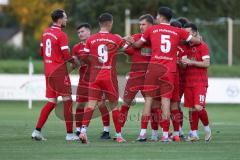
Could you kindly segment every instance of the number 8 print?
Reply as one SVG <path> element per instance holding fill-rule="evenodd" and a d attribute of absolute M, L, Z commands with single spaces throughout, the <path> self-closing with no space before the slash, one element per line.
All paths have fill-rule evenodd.
<path fill-rule="evenodd" d="M 47 57 L 51 57 L 51 49 L 52 51 L 51 44 L 51 40 L 49 39 L 46 40 L 46 45 L 45 54 Z"/>

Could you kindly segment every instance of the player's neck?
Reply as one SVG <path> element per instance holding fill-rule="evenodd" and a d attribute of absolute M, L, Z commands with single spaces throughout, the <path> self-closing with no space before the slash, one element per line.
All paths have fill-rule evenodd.
<path fill-rule="evenodd" d="M 57 27 L 61 28 L 61 24 L 55 23 L 53 23 L 53 26 L 57 26 Z"/>
<path fill-rule="evenodd" d="M 109 33 L 110 32 L 109 29 L 108 29 L 104 27 L 100 28 L 100 31 L 98 32 L 103 33 Z"/>

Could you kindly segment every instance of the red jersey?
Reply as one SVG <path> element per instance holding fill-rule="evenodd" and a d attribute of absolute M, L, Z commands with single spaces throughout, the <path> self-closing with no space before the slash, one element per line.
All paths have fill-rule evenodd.
<path fill-rule="evenodd" d="M 150 43 L 144 43 L 144 44 L 141 48 L 137 48 L 129 47 L 125 50 L 125 53 L 131 56 L 131 68 L 130 73 L 135 73 L 133 72 L 141 71 L 146 72 L 148 63 L 149 63 L 151 56 L 151 48 Z M 141 38 L 142 34 L 140 33 L 139 34 L 135 34 L 131 37 L 136 41 L 139 40 Z"/>
<path fill-rule="evenodd" d="M 79 42 L 79 43 L 74 45 L 72 51 L 72 55 L 75 56 L 81 57 L 84 53 L 85 54 L 84 50 L 85 46 L 85 43 L 83 42 Z M 87 68 L 87 64 L 82 64 L 80 67 L 79 71 L 80 79 L 81 80 L 82 80 L 84 75 L 86 74 Z"/>
<path fill-rule="evenodd" d="M 208 86 L 208 79 L 207 68 L 203 68 L 192 66 L 187 66 L 186 71 L 186 87 L 201 86 Z M 189 48 L 187 54 L 188 59 L 194 60 L 197 61 L 202 61 L 205 59 L 206 59 L 210 58 L 209 54 L 209 50 L 207 44 L 203 42 L 202 42 L 198 45 L 196 45 Z"/>
<path fill-rule="evenodd" d="M 100 72 L 98 72 L 98 75 L 100 75 L 99 73 L 106 72 L 107 71 L 111 71 L 114 73 L 116 73 L 116 61 L 118 50 L 118 49 L 122 48 L 124 44 L 124 40 L 119 36 L 111 33 L 105 32 L 100 32 L 95 34 L 94 34 L 87 39 L 85 48 L 84 49 L 85 52 L 89 53 L 89 54 L 92 58 L 90 63 L 91 70 L 101 69 Z"/>
<path fill-rule="evenodd" d="M 179 61 L 185 58 L 187 58 L 187 49 L 186 45 L 179 45 L 178 47 L 177 56 L 177 60 Z M 184 83 L 185 81 L 185 74 L 186 68 L 183 68 L 178 65 L 177 68 L 177 69 L 179 73 L 179 77 L 180 83 Z"/>
<path fill-rule="evenodd" d="M 188 32 L 183 29 L 171 26 L 168 24 L 160 23 L 162 24 L 152 26 L 146 30 L 141 38 L 142 42 L 150 41 L 152 50 L 151 62 L 160 64 L 167 68 L 169 73 L 170 72 L 176 72 L 176 59 L 177 47 L 179 46 L 180 40 L 184 40 L 189 41 L 192 37 Z"/>
<path fill-rule="evenodd" d="M 64 58 L 64 54 L 67 53 L 70 57 L 68 43 L 68 39 L 67 35 L 63 32 L 59 26 L 56 26 L 54 25 L 46 29 L 42 35 L 42 40 L 40 45 L 41 47 L 41 56 L 43 56 L 44 60 L 44 65 L 45 75 L 48 76 L 55 71 L 55 70 L 60 68 L 66 72 L 66 67 Z"/>

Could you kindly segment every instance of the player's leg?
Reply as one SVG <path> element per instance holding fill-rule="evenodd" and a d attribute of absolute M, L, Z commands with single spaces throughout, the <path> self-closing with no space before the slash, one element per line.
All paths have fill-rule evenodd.
<path fill-rule="evenodd" d="M 153 103 L 151 109 L 151 125 L 152 131 L 151 140 L 154 141 L 158 141 L 159 137 L 158 132 L 159 125 L 161 121 L 161 99 L 157 98 L 154 98 Z"/>
<path fill-rule="evenodd" d="M 191 129 L 187 138 L 188 141 L 195 141 L 199 140 L 198 133 L 198 126 L 199 118 L 197 110 L 194 107 L 194 95 L 193 88 L 191 87 L 186 87 L 184 90 L 184 106 L 188 108 L 189 110 L 189 119 L 190 127 Z"/>
<path fill-rule="evenodd" d="M 43 127 L 47 120 L 49 115 L 51 112 L 55 107 L 57 103 L 57 98 L 49 98 L 47 103 L 44 106 L 41 111 L 38 121 L 36 125 L 36 127 L 32 134 L 32 139 L 39 140 L 47 140 L 42 136 L 41 131 L 42 127 Z"/>
<path fill-rule="evenodd" d="M 102 134 L 100 138 L 103 139 L 111 139 L 109 131 L 110 122 L 110 118 L 109 111 L 106 105 L 105 100 L 106 99 L 102 99 L 102 100 L 98 102 L 98 107 L 101 114 L 103 126 L 103 130 Z"/>
<path fill-rule="evenodd" d="M 141 120 L 141 129 L 138 137 L 137 140 L 141 142 L 145 142 L 147 139 L 147 130 L 148 122 L 150 121 L 151 117 L 151 108 L 153 100 L 153 98 L 147 95 L 146 94 L 144 106 L 142 113 Z"/>
<path fill-rule="evenodd" d="M 88 102 L 84 108 L 84 113 L 83 117 L 81 133 L 80 133 L 79 137 L 83 144 L 84 143 L 88 143 L 87 134 L 87 129 L 89 125 L 93 115 L 94 109 L 95 111 L 95 106 L 98 104 L 96 103 L 102 99 L 101 94 L 102 91 L 101 90 L 100 85 L 101 81 L 99 80 L 95 80 L 95 82 L 91 83 L 89 83 L 88 94 Z"/>
<path fill-rule="evenodd" d="M 171 111 L 171 118 L 173 126 L 174 131 L 173 134 L 173 138 L 172 136 L 173 141 L 179 142 L 180 140 L 180 132 L 179 134 L 180 126 L 180 119 L 181 115 L 179 105 L 180 101 L 179 90 L 179 77 L 178 72 L 176 75 L 175 73 L 174 82 L 174 89 L 172 95 L 170 107 Z"/>
<path fill-rule="evenodd" d="M 174 131 L 173 134 L 173 138 L 172 136 L 173 141 L 179 142 L 180 141 L 180 137 L 178 136 L 180 136 L 179 132 L 180 126 L 180 111 L 178 106 L 178 102 L 172 101 L 171 104 L 171 118 L 173 126 Z"/>
<path fill-rule="evenodd" d="M 67 133 L 66 138 L 66 140 L 70 141 L 72 140 L 76 140 L 80 139 L 74 134 L 73 133 L 73 117 L 72 110 L 73 102 L 71 96 L 62 96 L 63 105 L 64 111 L 64 116 L 66 128 Z"/>
<path fill-rule="evenodd" d="M 88 100 L 88 84 L 85 82 L 81 80 L 79 80 L 77 91 L 76 100 L 76 111 L 75 115 L 76 131 L 76 135 L 79 136 L 80 134 L 81 129 L 82 125 L 83 116 L 84 112 L 84 108 Z"/>
<path fill-rule="evenodd" d="M 140 80 L 134 79 L 128 79 L 128 80 L 125 87 L 123 99 L 123 103 L 120 109 L 121 125 L 123 128 L 127 119 L 129 109 L 132 104 L 133 101 L 138 91 L 139 90 L 135 87 L 137 87 L 142 83 L 138 82 L 141 80 L 139 79 Z"/>
<path fill-rule="evenodd" d="M 169 133 L 170 121 L 170 117 L 171 113 L 170 110 L 171 104 L 171 100 L 173 96 L 174 87 L 175 79 L 175 73 L 166 73 L 161 79 L 159 83 L 161 95 L 162 113 L 162 120 L 163 134 L 161 140 L 162 142 L 166 142 L 170 141 Z"/>
<path fill-rule="evenodd" d="M 94 112 L 95 107 L 97 104 L 98 100 L 89 100 L 84 109 L 84 111 L 82 125 L 81 133 L 80 133 L 79 137 L 83 144 L 84 143 L 88 143 L 87 134 L 87 128 L 88 128 Z"/>
<path fill-rule="evenodd" d="M 199 118 L 204 126 L 205 134 L 205 141 L 207 141 L 207 142 L 211 140 L 211 130 L 209 126 L 209 120 L 207 112 L 205 108 L 205 104 L 206 94 L 207 88 L 205 87 L 199 86 L 201 87 L 196 87 L 194 88 L 195 98 L 196 96 L 195 100 L 195 104 L 194 107 L 198 112 Z"/>
<path fill-rule="evenodd" d="M 48 100 L 48 102 L 44 105 L 42 109 L 39 117 L 37 122 L 35 130 L 32 133 L 32 139 L 39 140 L 47 140 L 42 136 L 41 132 L 42 128 L 46 122 L 48 118 L 48 117 L 52 110 L 56 107 L 57 103 L 57 93 L 51 88 L 55 88 L 49 85 L 50 78 L 49 77 L 45 77 L 46 87 L 46 96 Z"/>
<path fill-rule="evenodd" d="M 76 102 L 76 111 L 75 116 L 76 130 L 76 135 L 79 136 L 80 134 L 80 133 L 82 127 L 82 123 L 84 111 L 84 106 L 85 108 L 86 103 L 80 102 Z"/>

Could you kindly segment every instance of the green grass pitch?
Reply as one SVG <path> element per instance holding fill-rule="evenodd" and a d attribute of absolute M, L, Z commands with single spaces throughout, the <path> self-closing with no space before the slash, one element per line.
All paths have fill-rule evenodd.
<path fill-rule="evenodd" d="M 95 159 L 114 160 L 133 159 L 140 160 L 153 159 L 160 160 L 160 159 L 169 160 L 236 160 L 240 159 L 240 125 L 239 121 L 240 109 L 240 105 L 208 105 L 207 108 L 212 126 L 213 138 L 211 142 L 207 144 L 203 141 L 204 135 L 202 126 L 200 123 L 200 135 L 201 141 L 193 143 L 189 142 L 174 143 L 164 144 L 160 142 L 150 142 L 142 143 L 133 141 L 136 139 L 139 132 L 140 122 L 139 122 L 141 110 L 143 106 L 141 103 L 133 107 L 130 111 L 130 118 L 127 122 L 124 132 L 124 137 L 129 142 L 122 144 L 118 144 L 111 140 L 101 140 L 99 139 L 102 128 L 101 118 L 94 119 L 91 123 L 88 132 L 90 143 L 86 145 L 82 144 L 79 142 L 65 142 L 65 127 L 64 122 L 58 119 L 54 112 L 51 114 L 43 130 L 43 134 L 48 140 L 45 142 L 40 142 L 32 141 L 30 137 L 40 112 L 43 102 L 33 102 L 33 110 L 28 110 L 26 102 L 18 102 L 0 101 L 0 159 L 3 160 L 49 160 L 69 160 L 73 159 L 82 160 Z M 185 131 L 186 133 L 188 130 L 187 113 L 185 110 Z M 111 124 L 111 135 L 113 136 L 114 131 L 112 121 Z M 152 130 L 148 129 L 148 135 L 150 136 Z"/>

